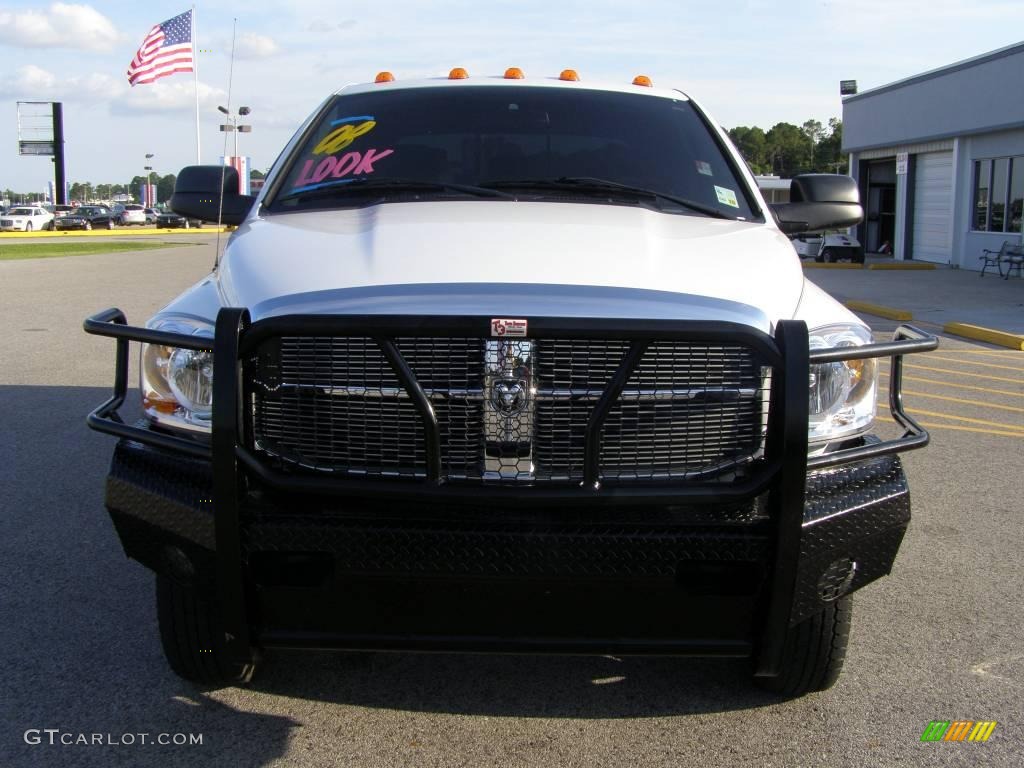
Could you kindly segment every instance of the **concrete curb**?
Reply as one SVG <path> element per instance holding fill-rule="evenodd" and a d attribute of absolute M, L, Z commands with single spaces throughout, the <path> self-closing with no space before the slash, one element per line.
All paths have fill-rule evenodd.
<path fill-rule="evenodd" d="M 908 311 L 892 308 L 857 300 L 848 300 L 843 303 L 849 309 L 866 313 L 898 321 L 908 321 L 913 319 L 912 313 Z"/>
<path fill-rule="evenodd" d="M 895 263 L 875 263 L 869 264 L 865 267 L 870 270 L 903 270 L 907 271 L 922 270 L 935 270 L 937 265 L 929 263 L 905 263 L 897 262 Z"/>
<path fill-rule="evenodd" d="M 801 264 L 804 269 L 863 269 L 864 265 L 857 263 L 828 263 L 809 262 Z"/>
<path fill-rule="evenodd" d="M 1019 351 L 1024 351 L 1024 335 L 1017 334 L 970 324 L 957 322 L 950 322 L 942 325 L 942 332 L 946 334 L 981 341 Z M 897 321 L 913 321 L 913 312 L 888 307 L 857 300 L 848 300 L 843 302 L 846 307 L 853 310 Z"/>
<path fill-rule="evenodd" d="M 943 332 L 949 334 L 989 343 L 1024 352 L 1024 335 L 1014 334 L 1002 331 L 964 323 L 952 322 L 943 325 Z"/>
<path fill-rule="evenodd" d="M 197 234 L 195 235 L 234 231 L 225 227 L 185 228 L 138 229 L 116 228 L 112 230 L 100 229 L 88 230 L 41 231 L 25 232 L 8 232 L 0 233 L 0 239 L 40 239 L 66 237 L 112 237 L 126 236 L 141 237 L 158 235 L 165 236 L 169 234 L 179 235 Z"/>

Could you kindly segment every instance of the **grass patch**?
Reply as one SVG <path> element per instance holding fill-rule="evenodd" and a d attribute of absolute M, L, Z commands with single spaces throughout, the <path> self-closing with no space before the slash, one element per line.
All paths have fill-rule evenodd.
<path fill-rule="evenodd" d="M 56 242 L 49 243 L 12 244 L 8 243 L 0 244 L 0 261 L 85 255 L 91 254 L 149 250 L 180 246 L 189 244 L 158 242 L 160 243 L 142 242 Z"/>

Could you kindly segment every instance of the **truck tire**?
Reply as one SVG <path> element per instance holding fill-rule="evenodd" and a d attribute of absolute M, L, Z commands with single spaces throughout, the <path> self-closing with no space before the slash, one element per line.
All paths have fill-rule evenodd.
<path fill-rule="evenodd" d="M 834 250 L 830 248 L 825 248 L 822 252 L 822 258 L 825 263 L 834 263 L 838 260 Z"/>
<path fill-rule="evenodd" d="M 791 628 L 786 642 L 780 676 L 772 678 L 757 678 L 758 684 L 767 690 L 788 698 L 798 697 L 810 692 L 827 690 L 837 681 L 842 669 L 848 645 L 852 615 L 852 595 L 848 595 L 828 605 L 824 611 L 803 621 Z"/>
<path fill-rule="evenodd" d="M 183 679 L 200 684 L 225 686 L 246 683 L 252 679 L 258 660 L 254 652 L 250 663 L 239 663 L 229 658 L 225 647 L 219 608 L 214 590 L 182 586 L 166 577 L 158 575 L 156 581 L 157 614 L 164 654 L 172 670 Z"/>

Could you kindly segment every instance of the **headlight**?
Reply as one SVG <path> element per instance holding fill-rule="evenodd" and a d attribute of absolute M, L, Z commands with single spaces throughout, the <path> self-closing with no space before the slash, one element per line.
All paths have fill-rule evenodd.
<path fill-rule="evenodd" d="M 809 441 L 813 443 L 847 437 L 867 430 L 874 420 L 877 403 L 877 359 L 862 359 L 810 365 L 809 386 Z M 811 350 L 841 347 L 856 347 L 871 343 L 870 331 L 862 327 L 841 325 L 811 330 L 809 341 Z"/>
<path fill-rule="evenodd" d="M 207 351 L 199 351 L 154 344 L 144 344 L 142 348 L 140 382 L 143 398 L 143 409 L 148 417 L 161 425 L 191 431 L 209 432 L 211 427 L 212 405 L 213 355 Z M 156 330 L 209 338 L 213 338 L 213 325 L 193 318 L 179 317 L 163 317 L 150 322 L 147 327 Z"/>

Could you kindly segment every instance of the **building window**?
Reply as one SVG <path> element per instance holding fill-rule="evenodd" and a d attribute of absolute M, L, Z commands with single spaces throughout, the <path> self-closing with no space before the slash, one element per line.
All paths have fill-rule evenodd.
<path fill-rule="evenodd" d="M 980 231 L 988 230 L 989 195 L 991 168 L 991 160 L 975 161 L 975 176 L 974 217 L 972 229 Z"/>
<path fill-rule="evenodd" d="M 976 161 L 974 165 L 974 188 L 972 229 L 976 231 L 1022 233 L 1022 209 L 1024 205 L 1024 156 L 1009 158 L 999 158 Z"/>
<path fill-rule="evenodd" d="M 1011 179 L 1008 198 L 1008 208 L 1007 227 L 1006 231 L 1018 233 L 1024 232 L 1022 224 L 1024 220 L 1024 157 L 1017 157 L 1013 159 L 1011 170 Z"/>

